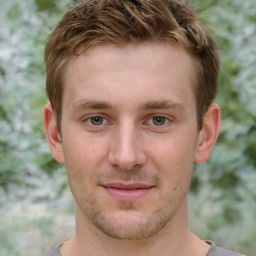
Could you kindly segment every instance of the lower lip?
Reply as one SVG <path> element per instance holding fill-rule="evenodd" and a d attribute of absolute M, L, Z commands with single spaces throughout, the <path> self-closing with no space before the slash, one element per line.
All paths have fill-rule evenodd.
<path fill-rule="evenodd" d="M 112 197 L 118 200 L 123 201 L 129 202 L 138 200 L 144 197 L 150 192 L 152 191 L 153 187 L 137 189 L 130 189 L 132 190 L 124 189 L 120 189 L 109 187 L 103 187 Z"/>

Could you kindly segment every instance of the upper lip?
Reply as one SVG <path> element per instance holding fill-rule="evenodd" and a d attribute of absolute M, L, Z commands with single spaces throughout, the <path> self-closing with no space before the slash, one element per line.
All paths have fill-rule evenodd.
<path fill-rule="evenodd" d="M 111 188 L 127 190 L 142 189 L 146 189 L 154 187 L 153 185 L 142 183 L 126 183 L 118 182 L 115 182 L 111 183 L 103 184 L 102 186 L 107 188 Z"/>

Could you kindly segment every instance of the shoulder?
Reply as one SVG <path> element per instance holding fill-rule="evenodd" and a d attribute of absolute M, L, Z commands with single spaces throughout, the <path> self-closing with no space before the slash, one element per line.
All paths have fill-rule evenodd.
<path fill-rule="evenodd" d="M 216 247 L 214 243 L 211 241 L 204 241 L 207 243 L 211 245 L 211 247 L 207 255 L 205 256 L 246 256 L 244 255 L 236 252 L 230 251 L 220 247 Z"/>
<path fill-rule="evenodd" d="M 61 245 L 59 245 L 55 247 L 52 251 L 42 254 L 41 256 L 61 256 L 59 250 L 59 249 Z"/>

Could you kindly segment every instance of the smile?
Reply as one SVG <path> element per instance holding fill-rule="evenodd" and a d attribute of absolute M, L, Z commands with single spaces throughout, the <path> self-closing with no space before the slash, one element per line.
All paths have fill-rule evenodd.
<path fill-rule="evenodd" d="M 129 184 L 117 183 L 112 183 L 103 185 L 102 186 L 109 195 L 114 198 L 118 200 L 123 201 L 130 202 L 138 200 L 144 197 L 150 192 L 153 190 L 154 186 L 138 183 Z"/>

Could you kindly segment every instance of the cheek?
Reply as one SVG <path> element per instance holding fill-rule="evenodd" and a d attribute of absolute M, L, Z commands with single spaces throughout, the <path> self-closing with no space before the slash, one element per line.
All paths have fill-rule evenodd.
<path fill-rule="evenodd" d="M 173 168 L 177 167 L 180 165 L 194 164 L 193 163 L 196 147 L 196 143 L 192 136 L 187 136 L 183 134 L 179 135 L 175 134 L 174 136 L 165 137 L 165 138 L 151 142 L 154 146 L 148 147 L 148 153 L 150 156 L 149 158 L 154 160 L 155 162 L 164 166 L 168 165 L 172 165 Z"/>
<path fill-rule="evenodd" d="M 87 164 L 83 167 L 90 165 L 95 165 L 93 164 L 99 163 L 106 157 L 107 149 L 107 141 L 102 138 L 97 138 L 84 135 L 86 134 L 81 133 L 80 135 L 69 137 L 71 138 L 64 139 L 63 144 L 64 142 L 64 149 L 65 159 L 68 161 L 74 161 L 78 164 L 86 163 Z"/>
<path fill-rule="evenodd" d="M 188 188 L 189 188 L 193 171 L 194 161 L 195 143 L 188 137 L 184 138 L 184 136 L 179 137 L 177 136 L 174 138 L 170 138 L 155 144 L 151 149 L 149 158 L 153 167 L 160 177 L 163 185 L 162 193 L 168 197 L 171 195 L 178 195 L 187 193 Z"/>
<path fill-rule="evenodd" d="M 102 143 L 101 143 L 96 140 L 86 139 L 81 139 L 77 140 L 74 138 L 70 140 L 66 139 L 63 140 L 64 153 L 66 164 L 68 176 L 71 184 L 72 181 L 73 186 L 86 187 L 88 190 L 93 184 L 93 182 L 97 176 L 99 170 L 104 169 L 106 158 L 106 150 Z"/>

